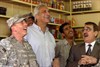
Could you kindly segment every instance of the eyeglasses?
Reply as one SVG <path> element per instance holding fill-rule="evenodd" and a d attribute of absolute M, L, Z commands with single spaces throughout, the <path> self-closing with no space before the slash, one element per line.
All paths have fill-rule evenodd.
<path fill-rule="evenodd" d="M 85 28 L 81 31 L 87 31 L 88 32 L 92 30 L 90 27 L 86 27 L 88 28 Z"/>

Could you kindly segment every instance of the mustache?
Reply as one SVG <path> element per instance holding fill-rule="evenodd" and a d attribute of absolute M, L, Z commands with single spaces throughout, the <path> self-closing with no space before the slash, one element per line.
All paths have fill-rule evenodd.
<path fill-rule="evenodd" d="M 84 33 L 84 37 L 88 37 L 88 34 L 86 33 Z"/>

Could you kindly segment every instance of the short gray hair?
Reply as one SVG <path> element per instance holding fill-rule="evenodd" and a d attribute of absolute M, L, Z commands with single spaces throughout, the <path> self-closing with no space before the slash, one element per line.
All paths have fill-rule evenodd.
<path fill-rule="evenodd" d="M 40 8 L 44 7 L 48 8 L 45 4 L 41 4 L 37 6 L 34 8 L 34 14 L 33 12 L 34 18 L 39 12 Z"/>

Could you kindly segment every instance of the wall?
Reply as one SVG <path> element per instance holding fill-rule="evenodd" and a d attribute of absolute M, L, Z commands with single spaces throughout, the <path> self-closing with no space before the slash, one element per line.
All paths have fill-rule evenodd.
<path fill-rule="evenodd" d="M 0 37 L 5 37 L 9 35 L 10 33 L 10 31 L 7 25 L 6 20 L 7 19 L 1 18 L 0 19 Z"/>
<path fill-rule="evenodd" d="M 8 9 L 7 10 L 6 15 L 11 17 L 12 16 L 17 14 L 22 15 L 20 14 L 25 14 L 29 12 L 31 12 L 31 7 L 29 6 L 25 6 L 24 4 L 24 6 L 20 4 L 13 3 L 11 2 L 10 4 L 10 1 L 2 2 L 0 0 L 0 7 L 4 7 Z M 7 25 L 6 20 L 9 18 L 4 18 L 0 17 L 0 37 L 5 37 L 9 35 L 10 33 L 10 31 Z M 14 5 L 13 6 L 13 4 L 14 4 Z"/>
<path fill-rule="evenodd" d="M 99 12 L 98 13 L 94 12 L 96 13 L 90 13 L 84 14 L 84 13 L 71 16 L 76 20 L 77 23 L 75 23 L 79 26 L 83 26 L 85 22 L 90 21 L 92 21 L 96 23 L 97 24 L 100 22 L 100 0 L 92 0 L 92 10 L 98 10 Z M 70 18 L 69 16 L 68 18 Z M 74 1 L 75 0 L 73 0 L 73 1 Z"/>
<path fill-rule="evenodd" d="M 88 14 L 83 14 L 77 15 L 73 15 L 73 17 L 76 21 L 76 25 L 79 26 L 83 26 L 85 22 L 91 21 L 96 23 L 97 25 L 100 21 L 100 13 L 90 13 Z"/>

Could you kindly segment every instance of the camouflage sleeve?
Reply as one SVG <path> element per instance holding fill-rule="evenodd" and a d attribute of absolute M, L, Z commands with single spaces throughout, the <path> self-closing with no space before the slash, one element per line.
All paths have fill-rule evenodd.
<path fill-rule="evenodd" d="M 3 66 L 7 67 L 5 66 L 7 63 L 7 58 L 6 49 L 4 48 L 0 45 L 0 67 L 5 67 Z"/>
<path fill-rule="evenodd" d="M 0 67 L 14 67 L 14 64 L 15 62 L 11 60 L 14 60 L 15 57 L 13 56 L 15 55 L 11 56 L 12 54 L 13 53 L 7 50 L 7 49 L 3 47 L 4 46 L 0 44 Z"/>

